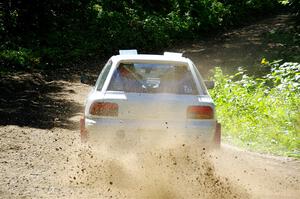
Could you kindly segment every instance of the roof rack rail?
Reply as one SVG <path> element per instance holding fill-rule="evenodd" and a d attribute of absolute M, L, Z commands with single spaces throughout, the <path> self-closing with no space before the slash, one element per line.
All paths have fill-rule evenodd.
<path fill-rule="evenodd" d="M 169 52 L 164 52 L 164 56 L 169 56 L 182 57 L 183 53 Z"/>
<path fill-rule="evenodd" d="M 138 53 L 136 49 L 129 49 L 127 50 L 119 50 L 119 54 L 122 55 L 137 55 Z"/>

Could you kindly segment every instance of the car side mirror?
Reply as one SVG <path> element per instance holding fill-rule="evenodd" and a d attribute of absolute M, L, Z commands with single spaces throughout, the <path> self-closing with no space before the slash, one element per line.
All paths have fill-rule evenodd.
<path fill-rule="evenodd" d="M 210 80 L 205 80 L 204 82 L 206 87 L 208 88 L 206 89 L 213 89 L 215 86 L 215 82 Z"/>

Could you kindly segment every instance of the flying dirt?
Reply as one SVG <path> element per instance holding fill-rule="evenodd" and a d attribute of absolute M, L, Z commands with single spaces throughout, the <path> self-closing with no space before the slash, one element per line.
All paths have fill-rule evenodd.
<path fill-rule="evenodd" d="M 69 176 L 70 180 L 73 184 L 85 186 L 94 190 L 98 190 L 101 197 L 109 196 L 113 196 L 117 198 L 247 198 L 247 192 L 242 188 L 231 183 L 228 178 L 223 178 L 217 175 L 211 160 L 212 156 L 207 148 L 201 146 L 196 140 L 190 141 L 188 139 L 177 136 L 172 138 L 165 135 L 159 139 L 151 140 L 151 144 L 133 145 L 131 144 L 137 140 L 130 140 L 122 138 L 117 141 L 111 142 L 104 140 L 102 146 L 85 146 L 78 155 L 78 158 L 75 164 L 77 169 Z"/>
<path fill-rule="evenodd" d="M 117 143 L 111 143 L 105 146 L 91 146 L 81 143 L 74 132 L 61 131 L 57 128 L 53 131 L 45 131 L 29 129 L 22 130 L 10 125 L 0 136 L 11 141 L 1 146 L 1 152 L 1 195 L 6 198 L 33 198 L 37 197 L 48 198 L 56 197 L 63 198 L 177 198 L 249 198 L 246 190 L 240 186 L 232 183 L 229 178 L 224 178 L 215 173 L 215 168 L 211 161 L 212 157 L 206 148 L 198 148 L 196 142 L 190 143 L 178 139 L 161 141 L 157 147 L 143 146 L 129 147 L 130 142 L 121 140 Z M 21 136 L 16 136 L 19 131 L 23 132 Z"/>
<path fill-rule="evenodd" d="M 210 151 L 206 148 L 199 146 L 197 142 L 188 142 L 184 139 L 164 140 L 149 149 L 149 145 L 132 147 L 131 142 L 120 141 L 106 145 L 97 146 L 81 143 L 78 135 L 78 131 L 74 131 L 56 128 L 52 130 L 45 130 L 12 126 L 7 126 L 1 129 L 1 148 L 0 152 L 1 164 L 0 176 L 1 180 L 0 189 L 1 198 L 295 198 L 299 195 L 300 161 L 286 158 L 280 158 L 241 151 L 225 145 L 218 151 Z"/>

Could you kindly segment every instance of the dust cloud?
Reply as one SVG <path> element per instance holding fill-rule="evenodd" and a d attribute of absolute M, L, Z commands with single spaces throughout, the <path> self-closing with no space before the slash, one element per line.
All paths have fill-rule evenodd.
<path fill-rule="evenodd" d="M 62 179 L 62 183 L 79 188 L 87 189 L 89 193 L 85 192 L 85 197 L 111 198 L 155 198 L 159 199 L 196 198 L 248 198 L 247 191 L 237 185 L 233 185 L 228 178 L 223 178 L 217 175 L 210 159 L 214 157 L 208 149 L 197 140 L 189 140 L 180 135 L 168 135 L 160 136 L 160 139 L 152 140 L 148 144 L 134 140 L 134 138 L 129 139 L 106 136 L 101 138 L 101 143 L 98 145 L 83 144 L 78 152 L 77 157 L 69 166 L 67 175 Z"/>

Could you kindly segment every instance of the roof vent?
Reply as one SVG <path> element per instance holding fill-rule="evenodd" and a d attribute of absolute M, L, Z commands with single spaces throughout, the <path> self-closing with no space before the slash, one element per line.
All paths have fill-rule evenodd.
<path fill-rule="evenodd" d="M 183 53 L 167 52 L 164 52 L 164 56 L 168 56 L 177 57 L 182 57 Z"/>
<path fill-rule="evenodd" d="M 119 50 L 119 54 L 122 55 L 137 55 L 138 53 L 136 49 L 131 49 L 129 50 Z"/>

